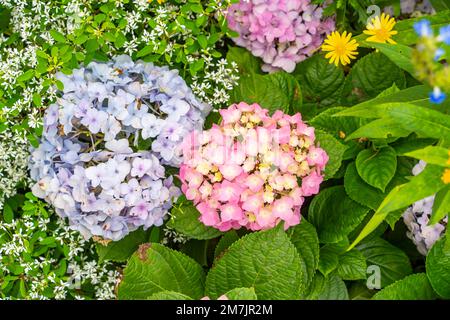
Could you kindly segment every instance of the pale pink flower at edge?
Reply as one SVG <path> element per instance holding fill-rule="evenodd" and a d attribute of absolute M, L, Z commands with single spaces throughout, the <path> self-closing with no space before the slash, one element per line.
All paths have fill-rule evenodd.
<path fill-rule="evenodd" d="M 183 140 L 183 162 L 180 167 L 179 177 L 182 183 L 181 188 L 187 199 L 192 201 L 200 213 L 199 220 L 204 224 L 225 231 L 232 229 L 246 228 L 253 231 L 273 228 L 282 221 L 286 229 L 301 222 L 301 208 L 304 198 L 318 193 L 323 179 L 323 171 L 329 159 L 327 153 L 315 143 L 314 129 L 303 122 L 300 114 L 289 116 L 278 110 L 270 117 L 268 111 L 255 104 L 238 103 L 219 111 L 223 118 L 222 122 L 208 130 L 191 134 Z"/>
<path fill-rule="evenodd" d="M 312 4 L 312 0 L 273 0 L 269 1 L 253 0 L 240 0 L 239 3 L 232 4 L 228 9 L 227 18 L 229 28 L 236 32 L 240 35 L 233 39 L 236 44 L 249 50 L 253 55 L 262 59 L 264 63 L 262 67 L 263 71 L 270 72 L 281 70 L 288 72 L 293 72 L 297 64 L 313 54 L 321 45 L 326 35 L 335 30 L 335 19 L 331 17 L 327 18 L 323 17 L 323 9 L 328 1 L 321 5 Z M 231 117 L 235 115 L 234 111 L 227 114 L 225 122 Z"/>

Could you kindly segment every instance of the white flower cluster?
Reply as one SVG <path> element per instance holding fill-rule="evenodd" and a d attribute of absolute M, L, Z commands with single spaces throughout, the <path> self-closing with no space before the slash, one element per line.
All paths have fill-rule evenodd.
<path fill-rule="evenodd" d="M 445 232 L 448 221 L 448 216 L 439 222 L 433 225 L 428 225 L 432 212 L 435 197 L 434 195 L 418 201 L 408 208 L 403 215 L 404 222 L 408 228 L 407 236 L 412 240 L 421 254 L 426 255 L 435 242 L 440 239 Z M 413 174 L 417 175 L 422 172 L 426 165 L 425 161 L 420 161 L 413 169 Z"/>
<path fill-rule="evenodd" d="M 72 230 L 60 219 L 47 218 L 26 215 L 9 223 L 0 221 L 0 277 L 0 286 L 4 279 L 14 279 L 20 269 L 20 276 L 25 280 L 26 294 L 23 299 L 48 299 L 52 296 L 56 299 L 83 299 L 87 297 L 99 299 L 115 299 L 114 289 L 120 274 L 111 262 L 98 263 L 95 254 L 95 244 L 91 241 L 85 241 L 78 232 Z M 30 243 L 37 243 L 53 238 L 57 246 L 49 249 L 40 255 L 34 256 L 29 255 Z M 60 261 L 52 257 L 58 257 L 57 249 L 64 247 L 68 249 L 65 255 L 67 262 L 67 268 L 62 277 L 58 271 Z M 82 290 L 84 286 L 93 287 L 93 295 Z M 8 297 L 2 295 L 0 289 L 0 299 Z M 56 228 L 51 229 L 56 222 Z"/>
<path fill-rule="evenodd" d="M 192 87 L 194 94 L 207 103 L 211 105 L 218 105 L 227 103 L 230 97 L 228 92 L 232 90 L 235 85 L 237 85 L 239 79 L 238 72 L 238 65 L 233 61 L 230 65 L 226 59 L 221 59 L 216 62 L 211 58 L 207 56 L 202 56 L 205 62 L 205 66 L 204 70 L 205 74 L 202 78 L 194 77 Z M 213 88 L 214 94 L 211 96 L 206 93 Z M 194 58 L 190 57 L 187 61 L 194 62 Z"/>
<path fill-rule="evenodd" d="M 3 206 L 3 201 L 7 198 L 11 197 L 16 193 L 16 189 L 19 183 L 24 182 L 28 182 L 27 172 L 28 142 L 26 138 L 8 129 L 0 133 L 0 210 Z"/>

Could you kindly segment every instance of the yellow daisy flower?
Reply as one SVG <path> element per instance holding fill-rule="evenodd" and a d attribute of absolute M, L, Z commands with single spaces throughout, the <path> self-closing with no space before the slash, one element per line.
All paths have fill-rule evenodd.
<path fill-rule="evenodd" d="M 371 42 L 385 43 L 387 42 L 391 44 L 397 44 L 391 37 L 399 32 L 393 29 L 396 23 L 395 19 L 384 13 L 382 13 L 381 18 L 378 16 L 374 17 L 371 22 L 367 24 L 366 29 L 362 32 L 371 36 L 365 40 Z"/>
<path fill-rule="evenodd" d="M 161 4 L 165 2 L 167 0 L 155 0 L 159 3 L 157 4 Z M 146 0 L 150 3 L 154 1 L 152 0 Z"/>
<path fill-rule="evenodd" d="M 450 169 L 445 169 L 444 173 L 442 177 L 442 181 L 446 184 L 449 184 L 450 182 Z"/>
<path fill-rule="evenodd" d="M 321 47 L 323 51 L 329 51 L 325 57 L 330 60 L 330 63 L 334 63 L 337 67 L 340 61 L 341 65 L 346 65 L 350 63 L 350 59 L 355 59 L 357 54 L 358 54 L 357 50 L 358 44 L 355 39 L 351 40 L 352 34 L 345 31 L 341 34 L 335 31 L 329 34 Z"/>

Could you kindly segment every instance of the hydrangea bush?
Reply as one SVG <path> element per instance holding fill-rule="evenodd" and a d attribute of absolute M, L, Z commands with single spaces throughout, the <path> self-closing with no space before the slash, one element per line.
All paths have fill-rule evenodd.
<path fill-rule="evenodd" d="M 450 11 L 443 1 L 354 0 L 350 1 L 308 0 L 182 0 L 18 1 L 0 0 L 0 299 L 212 299 L 245 300 L 450 299 L 450 253 L 448 223 L 450 208 L 450 112 L 448 76 Z"/>

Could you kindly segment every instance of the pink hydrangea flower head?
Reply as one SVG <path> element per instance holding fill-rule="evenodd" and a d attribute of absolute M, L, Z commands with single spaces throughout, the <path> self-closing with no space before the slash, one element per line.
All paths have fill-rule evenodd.
<path fill-rule="evenodd" d="M 186 198 L 193 201 L 200 213 L 200 221 L 206 225 L 214 227 L 222 231 L 244 227 L 250 230 L 261 230 L 275 227 L 278 223 L 283 222 L 285 228 L 298 224 L 301 219 L 300 210 L 306 196 L 310 196 L 317 193 L 323 178 L 323 171 L 328 161 L 328 154 L 315 143 L 314 129 L 303 122 L 300 114 L 289 116 L 278 110 L 271 117 L 268 111 L 256 104 L 248 104 L 243 102 L 221 111 L 222 122 L 205 131 L 186 137 L 187 146 L 196 145 L 195 152 L 189 148 L 183 159 L 179 175 Z M 270 6 L 272 2 L 263 2 L 264 6 Z M 193 135 L 198 141 L 192 142 Z"/>
<path fill-rule="evenodd" d="M 312 4 L 310 0 L 239 0 L 241 1 L 230 6 L 227 16 L 229 28 L 237 32 L 239 36 L 233 39 L 237 45 L 247 48 L 254 56 L 261 57 L 264 63 L 262 70 L 269 72 L 283 70 L 290 72 L 294 71 L 297 63 L 312 55 L 321 45 L 326 35 L 335 30 L 335 23 L 334 18 L 323 18 L 323 6 Z"/>

